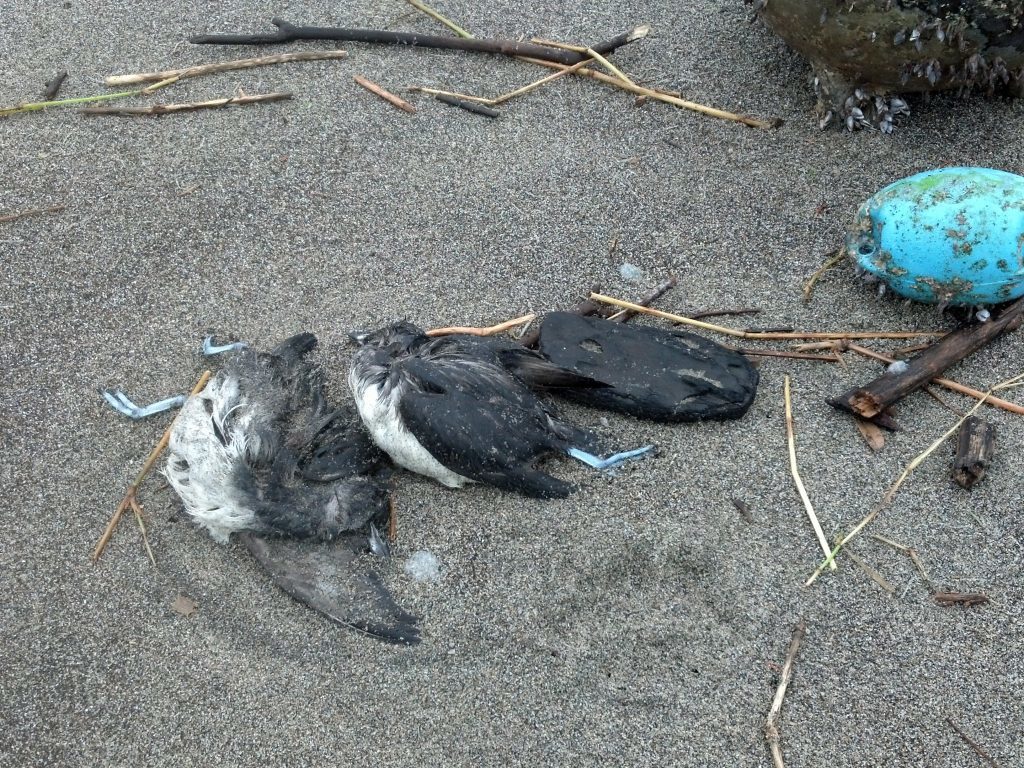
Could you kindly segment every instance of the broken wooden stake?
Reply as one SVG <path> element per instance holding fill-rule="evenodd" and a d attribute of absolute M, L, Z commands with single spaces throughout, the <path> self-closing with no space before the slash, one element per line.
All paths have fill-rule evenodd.
<path fill-rule="evenodd" d="M 828 399 L 829 404 L 865 418 L 874 420 L 889 407 L 938 376 L 947 368 L 965 358 L 1004 333 L 1014 330 L 1024 322 L 1024 299 L 1020 299 L 1007 307 L 996 317 L 987 322 L 970 325 L 953 331 L 907 362 L 907 368 L 901 373 L 886 373 L 866 385 L 852 389 L 841 395 Z"/>
<path fill-rule="evenodd" d="M 952 477 L 957 484 L 968 490 L 984 477 L 987 468 L 995 451 L 995 426 L 976 416 L 972 416 L 965 421 L 960 430 L 952 470 Z"/>
<path fill-rule="evenodd" d="M 398 108 L 408 113 L 415 113 L 416 109 L 413 105 L 369 80 L 359 75 L 353 76 L 355 82 L 362 87 Z"/>

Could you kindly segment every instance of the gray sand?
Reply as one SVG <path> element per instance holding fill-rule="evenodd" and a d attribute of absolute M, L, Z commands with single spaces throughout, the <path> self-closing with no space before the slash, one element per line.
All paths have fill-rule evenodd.
<path fill-rule="evenodd" d="M 846 558 L 837 573 L 803 587 L 821 554 L 788 473 L 782 399 L 783 375 L 792 376 L 802 474 L 828 537 L 850 529 L 901 470 L 956 418 L 923 393 L 899 406 L 904 430 L 872 456 L 850 422 L 823 401 L 879 369 L 851 356 L 848 367 L 768 359 L 756 404 L 740 422 L 664 427 L 569 406 L 566 412 L 629 446 L 656 441 L 661 454 L 606 478 L 561 461 L 554 470 L 583 488 L 567 501 L 536 502 L 477 487 L 455 493 L 410 475 L 399 478 L 400 544 L 387 576 L 399 600 L 423 616 L 426 640 L 418 649 L 391 648 L 327 623 L 274 588 L 239 546 L 218 546 L 183 520 L 174 496 L 155 476 L 142 491 L 159 572 L 150 567 L 132 520 L 124 522 L 99 566 L 87 558 L 117 501 L 168 422 L 131 423 L 104 406 L 95 388 L 117 384 L 143 402 L 187 390 L 202 368 L 197 342 L 209 328 L 266 346 L 302 328 L 319 334 L 337 396 L 345 396 L 346 332 L 405 315 L 426 326 L 492 323 L 530 311 L 567 307 L 591 285 L 636 298 L 669 272 L 681 280 L 666 309 L 761 306 L 760 324 L 810 328 L 930 329 L 944 323 L 932 309 L 879 300 L 844 268 L 829 274 L 805 307 L 800 283 L 835 245 L 861 200 L 886 183 L 929 167 L 966 163 L 1023 172 L 1024 105 L 944 96 L 910 102 L 915 114 L 892 136 L 817 131 L 806 66 L 736 1 L 550 4 L 448 2 L 442 9 L 477 33 L 597 41 L 644 22 L 654 33 L 615 57 L 630 74 L 702 102 L 787 122 L 768 133 L 649 103 L 591 82 L 563 81 L 509 105 L 495 122 L 412 95 L 420 111 L 406 116 L 354 85 L 355 73 L 397 90 L 414 83 L 496 95 L 542 74 L 525 63 L 477 55 L 349 45 L 350 58 L 202 78 L 164 91 L 169 102 L 291 89 L 294 102 L 156 119 L 87 118 L 60 109 L 0 121 L 0 213 L 62 203 L 65 211 L 0 226 L 3 277 L 0 416 L 3 431 L 0 644 L 0 763 L 7 765 L 598 765 L 770 766 L 762 728 L 794 624 L 803 617 L 808 627 L 781 719 L 787 766 L 971 766 L 983 763 L 945 721 L 949 715 L 1003 766 L 1024 765 L 1021 417 L 988 409 L 1002 446 L 992 474 L 970 494 L 950 484 L 946 446 L 914 474 L 870 530 L 917 548 L 936 588 L 988 592 L 993 603 L 971 609 L 937 607 L 910 559 L 865 536 L 852 549 L 895 586 L 891 597 Z M 193 48 L 183 40 L 193 32 L 258 30 L 274 12 L 298 22 L 440 31 L 401 2 L 270 6 L 239 1 L 206 14 L 198 4 L 15 3 L 3 14 L 1 104 L 37 96 L 56 70 L 70 70 L 63 96 L 100 93 L 102 75 L 253 55 L 250 49 Z M 1020 371 L 1024 338 L 1019 332 L 956 366 L 954 377 L 982 388 Z M 439 584 L 412 583 L 401 565 L 416 549 L 433 551 L 444 572 Z M 618 274 L 623 261 L 640 267 L 645 282 L 627 285 Z M 191 619 L 170 610 L 181 593 L 200 605 Z M 734 495 L 749 503 L 756 522 L 747 524 L 729 502 Z"/>

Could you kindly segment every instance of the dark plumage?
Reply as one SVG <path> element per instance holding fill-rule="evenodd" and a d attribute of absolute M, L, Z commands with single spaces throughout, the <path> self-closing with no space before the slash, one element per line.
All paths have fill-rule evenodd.
<path fill-rule="evenodd" d="M 503 341 L 458 335 L 430 338 L 414 325 L 404 321 L 356 338 L 364 345 L 357 351 L 348 377 L 360 415 L 376 443 L 399 465 L 455 488 L 473 480 L 535 497 L 565 497 L 572 486 L 533 467 L 543 456 L 578 449 L 588 452 L 597 448 L 596 436 L 561 419 L 525 385 L 524 378 L 536 386 L 596 385 L 590 380 L 557 367 L 538 354 Z"/>

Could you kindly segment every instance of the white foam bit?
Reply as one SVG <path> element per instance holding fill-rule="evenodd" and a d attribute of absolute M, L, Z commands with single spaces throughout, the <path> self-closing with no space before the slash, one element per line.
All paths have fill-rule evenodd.
<path fill-rule="evenodd" d="M 887 373 L 894 374 L 900 374 L 905 372 L 908 368 L 908 363 L 901 360 L 897 360 L 887 366 Z"/>
<path fill-rule="evenodd" d="M 404 570 L 414 581 L 421 582 L 427 581 L 432 582 L 437 582 L 440 578 L 439 562 L 434 554 L 423 549 L 412 554 L 405 563 Z"/>
<path fill-rule="evenodd" d="M 630 263 L 623 263 L 620 267 L 620 275 L 626 282 L 640 282 L 643 278 L 643 271 L 638 267 Z"/>

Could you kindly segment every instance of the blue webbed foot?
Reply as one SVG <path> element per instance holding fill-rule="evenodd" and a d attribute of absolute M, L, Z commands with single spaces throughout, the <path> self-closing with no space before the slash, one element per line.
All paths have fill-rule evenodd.
<path fill-rule="evenodd" d="M 213 336 L 210 335 L 204 338 L 202 347 L 204 355 L 211 356 L 221 354 L 228 352 L 246 349 L 249 345 L 245 342 L 240 341 L 223 345 L 215 345 Z"/>
<path fill-rule="evenodd" d="M 172 397 L 141 407 L 135 404 L 120 390 L 105 389 L 100 392 L 109 405 L 122 414 L 135 420 L 139 420 L 155 414 L 182 407 L 187 399 L 184 395 Z"/>
<path fill-rule="evenodd" d="M 649 445 L 636 449 L 618 453 L 603 459 L 595 455 L 577 448 L 568 449 L 569 455 L 595 469 L 602 470 L 617 466 L 627 460 L 640 457 L 654 450 L 655 445 Z"/>

